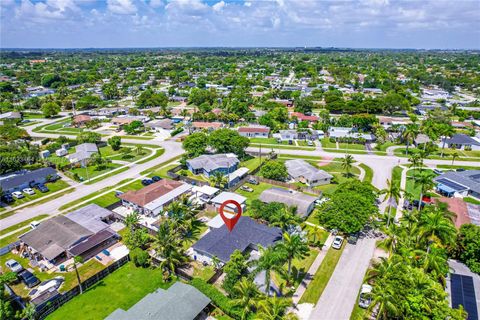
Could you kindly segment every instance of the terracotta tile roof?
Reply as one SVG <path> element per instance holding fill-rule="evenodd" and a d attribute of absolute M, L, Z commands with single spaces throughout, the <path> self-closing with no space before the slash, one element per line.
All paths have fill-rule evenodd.
<path fill-rule="evenodd" d="M 452 198 L 442 197 L 437 200 L 439 201 L 447 204 L 448 206 L 449 211 L 453 212 L 456 216 L 453 220 L 454 220 L 455 226 L 459 229 L 461 225 L 471 223 L 470 216 L 469 218 L 467 204 L 462 200 L 464 199 L 456 198 Z"/>
<path fill-rule="evenodd" d="M 254 126 L 250 126 L 252 127 L 241 127 L 237 130 L 240 132 L 253 132 L 268 133 L 270 132 L 270 128 L 268 127 Z"/>
<path fill-rule="evenodd" d="M 304 113 L 296 112 L 292 112 L 291 115 L 292 117 L 296 117 L 300 120 L 313 121 L 318 121 L 319 119 L 319 117 L 315 116 L 309 116 L 302 114 Z"/>
<path fill-rule="evenodd" d="M 157 182 L 143 188 L 139 190 L 134 191 L 132 190 L 120 195 L 119 198 L 130 202 L 143 207 L 144 206 L 149 203 L 179 187 L 184 184 L 182 182 L 165 179 Z"/>
<path fill-rule="evenodd" d="M 193 122 L 192 124 L 194 128 L 220 128 L 223 124 L 220 122 Z"/>
<path fill-rule="evenodd" d="M 73 122 L 77 123 L 82 122 L 84 122 L 91 121 L 91 117 L 87 115 L 78 115 L 74 117 Z"/>

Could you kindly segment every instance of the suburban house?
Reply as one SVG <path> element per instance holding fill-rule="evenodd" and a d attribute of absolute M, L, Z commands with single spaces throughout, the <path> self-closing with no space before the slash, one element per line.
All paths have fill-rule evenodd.
<path fill-rule="evenodd" d="M 272 136 L 282 141 L 292 141 L 292 142 L 297 139 L 298 139 L 298 132 L 295 130 L 278 130 L 280 131 Z"/>
<path fill-rule="evenodd" d="M 28 253 L 34 257 L 36 261 L 45 260 L 49 263 L 56 265 L 65 261 L 74 256 L 80 256 L 85 260 L 95 256 L 101 251 L 115 243 L 119 237 L 109 226 L 106 222 L 112 217 L 112 212 L 94 204 L 91 204 L 87 206 L 66 215 L 58 215 L 52 218 L 42 222 L 34 229 L 19 237 L 22 243 L 27 246 Z"/>
<path fill-rule="evenodd" d="M 298 159 L 293 160 L 289 160 L 285 161 L 285 165 L 288 173 L 291 178 L 297 181 L 305 184 L 309 186 L 315 186 L 329 184 L 333 176 L 323 170 L 318 169 L 309 163 L 304 160 Z"/>
<path fill-rule="evenodd" d="M 94 143 L 82 143 L 84 144 L 77 145 L 75 149 L 77 151 L 74 153 L 66 156 L 69 159 L 70 163 L 76 163 L 80 162 L 84 163 L 90 159 L 92 155 L 93 154 L 98 153 L 98 148 L 96 144 Z"/>
<path fill-rule="evenodd" d="M 3 124 L 4 122 L 20 120 L 22 119 L 22 116 L 20 112 L 15 111 L 12 111 L 1 114 L 0 115 L 0 124 Z"/>
<path fill-rule="evenodd" d="M 415 137 L 414 142 L 415 146 L 417 146 L 431 142 L 431 139 L 425 134 L 420 133 Z"/>
<path fill-rule="evenodd" d="M 170 119 L 163 119 L 161 120 L 157 120 L 151 121 L 145 124 L 146 127 L 150 128 L 155 131 L 160 132 L 167 132 L 169 133 L 175 128 L 172 120 Z"/>
<path fill-rule="evenodd" d="M 465 134 L 456 134 L 449 138 L 444 138 L 440 144 L 440 146 L 442 146 L 444 141 L 448 148 L 451 148 L 463 150 L 465 149 L 476 150 L 480 150 L 480 141 Z"/>
<path fill-rule="evenodd" d="M 192 193 L 191 200 L 192 200 L 199 204 L 202 204 L 210 202 L 215 196 L 219 193 L 220 189 L 211 186 L 205 185 L 203 186 L 194 186 L 192 189 Z"/>
<path fill-rule="evenodd" d="M 238 221 L 234 229 L 230 232 L 224 224 L 218 228 L 213 228 L 204 236 L 192 246 L 189 252 L 193 259 L 201 262 L 212 263 L 211 259 L 215 256 L 223 263 L 227 263 L 230 259 L 231 254 L 236 250 L 243 252 L 250 250 L 258 250 L 258 245 L 265 247 L 271 246 L 276 242 L 282 239 L 282 232 L 280 228 L 268 226 L 257 222 L 249 217 L 241 216 Z"/>
<path fill-rule="evenodd" d="M 290 113 L 290 115 L 291 117 L 295 117 L 300 121 L 316 122 L 320 119 L 319 118 L 318 116 L 310 115 L 306 115 L 302 113 L 298 112 L 294 112 Z"/>
<path fill-rule="evenodd" d="M 193 286 L 177 281 L 167 290 L 159 289 L 147 295 L 126 311 L 121 309 L 117 309 L 104 319 L 107 320 L 128 320 L 132 319 L 141 320 L 203 320 L 208 318 L 208 308 L 210 304 L 210 299 Z"/>
<path fill-rule="evenodd" d="M 441 197 L 436 200 L 445 203 L 448 205 L 448 210 L 455 214 L 453 221 L 456 227 L 459 228 L 464 224 L 472 224 L 480 226 L 480 205 L 466 202 L 460 198 L 450 197 L 452 198 L 445 197 Z"/>
<path fill-rule="evenodd" d="M 167 205 L 179 199 L 183 195 L 189 195 L 192 188 L 192 185 L 179 181 L 175 181 L 167 179 L 163 179 L 139 190 L 131 190 L 117 196 L 122 200 L 122 205 L 127 208 L 148 216 L 157 216 L 166 209 Z"/>
<path fill-rule="evenodd" d="M 233 200 L 239 203 L 242 208 L 244 212 L 246 208 L 246 202 L 247 198 L 243 196 L 236 193 L 228 192 L 222 192 L 216 196 L 212 199 L 211 199 L 210 203 L 215 211 L 226 201 L 229 200 Z M 231 211 L 236 211 L 236 207 L 231 204 L 227 204 L 227 208 L 233 210 Z"/>
<path fill-rule="evenodd" d="M 92 119 L 89 115 L 83 114 L 79 115 L 77 115 L 73 117 L 73 122 L 74 126 L 79 127 L 81 127 L 86 125 L 86 123 L 90 122 Z"/>
<path fill-rule="evenodd" d="M 294 102 L 292 101 L 294 100 L 282 99 L 270 99 L 267 101 L 278 103 L 283 105 L 287 107 L 288 108 L 293 107 Z"/>
<path fill-rule="evenodd" d="M 270 129 L 269 127 L 261 125 L 250 125 L 252 126 L 242 127 L 238 128 L 238 133 L 242 136 L 250 138 L 267 138 L 269 137 Z"/>
<path fill-rule="evenodd" d="M 215 173 L 215 172 L 219 172 L 225 175 L 232 173 L 238 169 L 239 161 L 236 155 L 232 153 L 224 154 L 203 155 L 186 161 L 188 170 L 189 170 L 194 174 L 202 174 L 208 177 Z"/>
<path fill-rule="evenodd" d="M 6 193 L 10 193 L 16 191 L 20 191 L 24 189 L 24 188 L 28 188 L 37 183 L 44 183 L 58 179 L 59 177 L 56 170 L 50 167 L 45 167 L 47 168 L 42 168 L 31 171 L 27 170 L 22 170 L 17 172 L 5 174 L 0 177 L 0 187 L 2 191 Z"/>
<path fill-rule="evenodd" d="M 216 130 L 221 128 L 224 126 L 223 123 L 219 122 L 195 122 L 195 121 L 191 123 L 191 127 L 193 131 L 204 130 L 204 129 L 210 131 Z"/>
<path fill-rule="evenodd" d="M 264 191 L 260 195 L 259 200 L 265 203 L 277 202 L 285 204 L 286 206 L 293 207 L 297 207 L 297 214 L 304 217 L 310 214 L 313 210 L 315 206 L 315 201 L 318 198 L 300 192 L 273 187 Z"/>
<path fill-rule="evenodd" d="M 363 139 L 367 142 L 371 142 L 375 141 L 375 137 L 373 134 L 369 133 L 365 133 L 355 132 L 352 128 L 344 127 L 331 127 L 329 130 L 329 137 L 334 139 L 345 138 Z"/>
<path fill-rule="evenodd" d="M 465 197 L 470 196 L 480 200 L 480 170 L 468 170 L 464 171 L 449 171 L 442 174 L 434 178 L 434 180 L 437 184 L 436 189 L 439 193 L 448 197 L 457 196 Z"/>
<path fill-rule="evenodd" d="M 111 119 L 111 123 L 114 125 L 121 126 L 130 124 L 135 121 L 140 121 L 143 123 L 148 121 L 149 119 L 148 117 L 144 116 L 123 116 L 119 117 L 115 117 Z"/>

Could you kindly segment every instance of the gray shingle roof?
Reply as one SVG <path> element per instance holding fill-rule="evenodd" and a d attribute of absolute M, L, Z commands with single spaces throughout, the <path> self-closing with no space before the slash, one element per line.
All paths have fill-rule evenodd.
<path fill-rule="evenodd" d="M 92 232 L 96 233 L 104 229 L 108 228 L 108 224 L 102 221 L 102 219 L 105 219 L 113 214 L 110 210 L 105 209 L 95 204 L 90 204 L 86 206 L 65 215 L 69 219 L 81 225 Z"/>
<path fill-rule="evenodd" d="M 297 213 L 303 217 L 309 213 L 309 209 L 314 202 L 318 198 L 311 196 L 307 195 L 303 193 L 277 188 L 271 188 L 262 192 L 259 198 L 261 201 L 266 203 L 277 202 L 282 203 L 289 206 L 297 207 Z"/>
<path fill-rule="evenodd" d="M 322 170 L 316 168 L 310 164 L 303 160 L 299 159 L 293 160 L 287 160 L 285 163 L 289 175 L 295 179 L 302 177 L 309 181 L 321 180 L 330 178 L 330 180 L 333 176 L 326 172 Z"/>
<path fill-rule="evenodd" d="M 212 155 L 203 155 L 186 161 L 195 170 L 204 168 L 208 172 L 221 168 L 229 168 L 239 163 L 238 158 L 233 154 L 216 154 Z"/>
<path fill-rule="evenodd" d="M 0 187 L 4 190 L 9 190 L 17 187 L 23 184 L 28 183 L 32 181 L 37 181 L 45 178 L 49 175 L 56 176 L 57 174 L 56 170 L 50 167 L 46 167 L 31 171 L 23 171 L 12 174 L 6 175 L 0 177 Z"/>
<path fill-rule="evenodd" d="M 446 172 L 441 175 L 434 178 L 434 181 L 437 181 L 441 179 L 447 179 L 456 183 L 462 185 L 475 192 L 480 193 L 480 170 L 467 170 L 462 172 L 452 171 Z"/>
<path fill-rule="evenodd" d="M 211 256 L 216 256 L 224 263 L 228 262 L 232 253 L 236 250 L 244 251 L 251 245 L 261 245 L 265 247 L 271 246 L 275 242 L 281 240 L 282 235 L 281 228 L 271 227 L 258 223 L 249 217 L 241 216 L 234 228 L 230 233 L 225 225 L 217 229 L 213 229 L 193 245 L 193 249 L 201 253 Z"/>
<path fill-rule="evenodd" d="M 93 233 L 81 225 L 73 221 L 62 215 L 58 215 L 41 223 L 37 228 L 21 236 L 20 239 L 29 246 L 33 248 L 49 260 L 52 260 L 72 246 Z"/>
<path fill-rule="evenodd" d="M 167 290 L 159 289 L 154 292 L 147 295 L 127 311 L 118 309 L 109 315 L 105 320 L 129 320 L 133 319 L 140 320 L 192 320 L 210 303 L 210 299 L 197 289 L 181 282 L 176 282 Z"/>
<path fill-rule="evenodd" d="M 471 137 L 467 135 L 463 134 L 456 134 L 451 137 L 452 138 L 446 139 L 445 138 L 445 143 L 449 144 L 468 145 L 473 145 L 480 146 L 480 143 Z"/>

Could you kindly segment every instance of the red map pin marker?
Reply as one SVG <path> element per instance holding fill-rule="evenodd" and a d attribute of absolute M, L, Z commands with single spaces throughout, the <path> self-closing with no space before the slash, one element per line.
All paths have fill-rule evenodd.
<path fill-rule="evenodd" d="M 230 232 L 232 231 L 239 219 L 242 213 L 242 208 L 240 204 L 234 200 L 228 200 L 224 202 L 223 202 L 220 207 L 219 209 L 219 213 L 225 224 Z M 226 217 L 224 214 L 224 209 L 227 204 L 233 204 L 237 209 L 237 213 L 231 218 Z"/>

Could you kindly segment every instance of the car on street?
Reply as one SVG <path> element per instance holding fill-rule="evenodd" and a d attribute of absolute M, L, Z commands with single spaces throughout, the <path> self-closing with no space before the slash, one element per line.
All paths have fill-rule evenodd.
<path fill-rule="evenodd" d="M 162 180 L 162 178 L 158 176 L 154 176 L 150 179 L 153 180 L 155 182 L 157 182 L 161 180 Z"/>
<path fill-rule="evenodd" d="M 34 189 L 35 188 L 42 192 L 43 193 L 48 192 L 49 190 L 45 185 L 41 183 L 38 183 L 34 185 Z"/>
<path fill-rule="evenodd" d="M 358 303 L 361 308 L 367 309 L 370 305 L 372 300 L 371 296 L 372 288 L 373 287 L 367 284 L 363 284 L 361 288 L 360 294 L 359 297 L 359 303 Z"/>
<path fill-rule="evenodd" d="M 458 172 L 462 172 L 467 170 L 463 168 L 459 168 L 455 170 Z"/>
<path fill-rule="evenodd" d="M 34 195 L 35 193 L 35 191 L 31 188 L 26 188 L 22 190 L 23 192 L 24 193 L 30 195 Z"/>
<path fill-rule="evenodd" d="M 34 274 L 27 270 L 23 270 L 18 274 L 18 278 L 29 288 L 30 288 L 34 287 L 40 283 L 40 281 Z"/>
<path fill-rule="evenodd" d="M 244 185 L 239 188 L 242 190 L 247 192 L 251 192 L 255 191 L 251 188 L 247 186 Z"/>
<path fill-rule="evenodd" d="M 330 200 L 331 199 L 327 197 L 323 197 L 323 198 L 315 200 L 315 204 L 319 206 L 320 205 L 321 205 L 326 202 Z"/>
<path fill-rule="evenodd" d="M 355 234 L 350 235 L 347 240 L 348 243 L 351 244 L 356 245 L 356 244 L 358 241 L 358 234 L 355 233 Z"/>
<path fill-rule="evenodd" d="M 309 146 L 313 146 L 314 145 L 312 141 L 308 140 L 310 141 L 307 141 L 307 145 Z"/>
<path fill-rule="evenodd" d="M 14 191 L 12 194 L 13 197 L 17 199 L 21 199 L 25 197 L 24 196 L 21 192 L 17 191 Z"/>
<path fill-rule="evenodd" d="M 11 194 L 7 193 L 1 196 L 1 201 L 8 204 L 13 203 L 15 201 Z"/>
<path fill-rule="evenodd" d="M 13 259 L 9 259 L 5 264 L 12 272 L 16 272 L 17 273 L 23 270 L 23 268 L 20 263 Z"/>
<path fill-rule="evenodd" d="M 334 240 L 332 244 L 332 248 L 337 249 L 337 250 L 341 248 L 344 240 L 344 238 L 340 236 L 336 236 L 334 239 Z"/>
<path fill-rule="evenodd" d="M 155 182 L 151 179 L 144 179 L 142 180 L 141 181 L 141 182 L 143 186 L 147 186 Z"/>
<path fill-rule="evenodd" d="M 256 179 L 252 178 L 250 178 L 246 181 L 249 183 L 254 185 L 258 185 L 259 183 Z"/>

